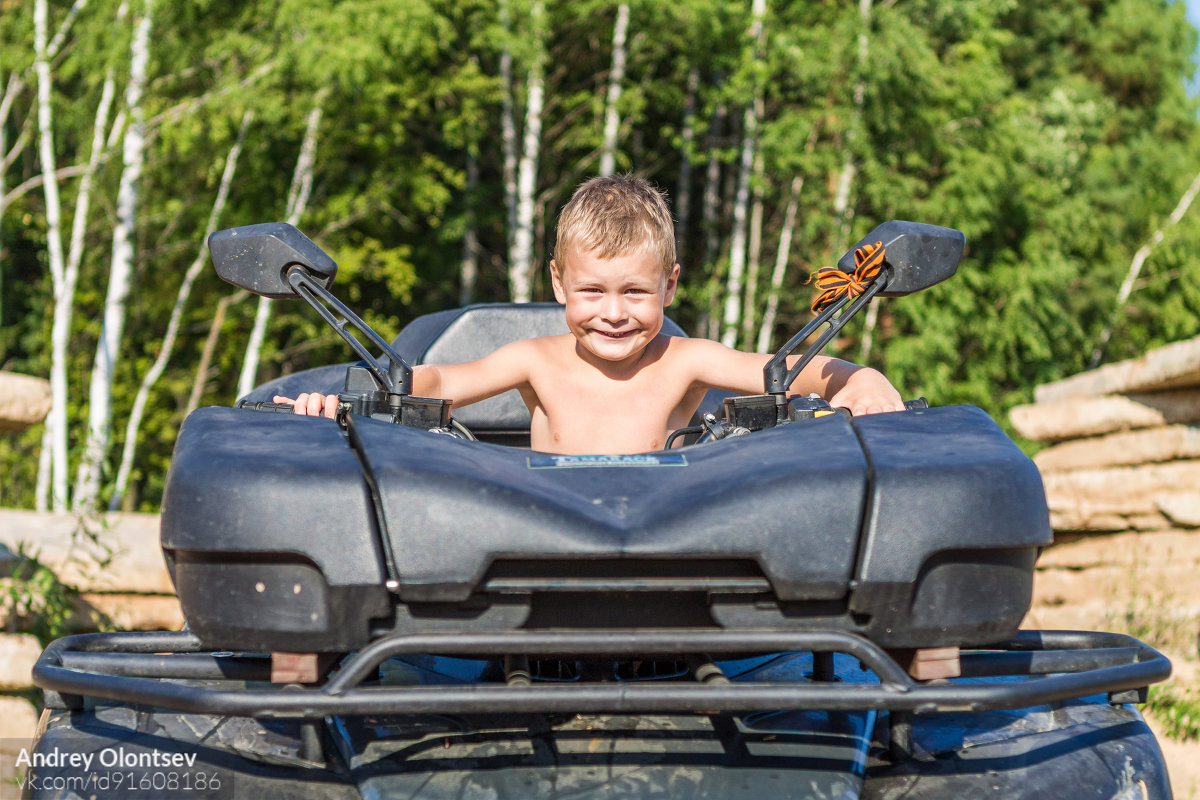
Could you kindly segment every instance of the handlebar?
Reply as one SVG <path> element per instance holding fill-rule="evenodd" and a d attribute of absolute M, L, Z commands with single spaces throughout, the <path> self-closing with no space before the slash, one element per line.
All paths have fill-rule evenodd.
<path fill-rule="evenodd" d="M 289 404 L 277 403 L 262 401 L 254 402 L 242 401 L 238 403 L 237 407 L 256 411 L 293 414 L 295 413 L 293 405 Z"/>

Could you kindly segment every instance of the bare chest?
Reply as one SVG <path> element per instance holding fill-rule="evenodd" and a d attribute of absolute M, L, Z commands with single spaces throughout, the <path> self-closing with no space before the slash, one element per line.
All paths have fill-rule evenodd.
<path fill-rule="evenodd" d="M 686 423 L 693 409 L 686 409 L 688 388 L 662 370 L 650 369 L 622 382 L 586 375 L 569 377 L 561 376 L 534 383 L 536 401 L 532 408 L 532 447 L 537 450 L 565 453 L 636 453 L 661 449 L 670 430 Z"/>

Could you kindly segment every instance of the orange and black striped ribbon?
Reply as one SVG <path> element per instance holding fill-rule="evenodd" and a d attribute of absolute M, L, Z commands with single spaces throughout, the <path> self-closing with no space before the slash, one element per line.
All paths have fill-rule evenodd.
<path fill-rule="evenodd" d="M 885 251 L 881 241 L 855 249 L 856 267 L 852 273 L 845 272 L 834 266 L 821 267 L 816 274 L 816 285 L 820 291 L 811 306 L 812 313 L 817 314 L 844 296 L 853 298 L 862 294 L 881 272 Z"/>

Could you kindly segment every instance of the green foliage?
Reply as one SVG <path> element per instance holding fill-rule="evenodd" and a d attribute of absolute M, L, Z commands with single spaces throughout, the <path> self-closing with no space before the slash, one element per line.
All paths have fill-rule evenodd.
<path fill-rule="evenodd" d="M 1166 735 L 1180 741 L 1193 741 L 1200 740 L 1200 692 L 1167 685 L 1150 687 L 1146 708 L 1160 724 Z"/>
<path fill-rule="evenodd" d="M 960 228 L 969 242 L 958 277 L 921 295 L 882 303 L 870 357 L 910 395 L 978 404 L 997 415 L 1029 397 L 1033 385 L 1082 370 L 1106 325 L 1116 324 L 1104 357 L 1124 358 L 1200 330 L 1200 209 L 1193 209 L 1153 252 L 1127 305 L 1115 308 L 1118 287 L 1136 250 L 1162 225 L 1200 165 L 1196 103 L 1185 94 L 1197 37 L 1179 3 L 1166 0 L 907 0 L 872 3 L 866 18 L 856 3 L 768 0 L 761 51 L 748 37 L 750 0 L 632 1 L 617 169 L 639 171 L 676 196 L 685 177 L 691 200 L 673 209 L 688 221 L 681 292 L 671 314 L 691 331 L 721 302 L 744 111 L 761 94 L 758 145 L 764 167 L 754 186 L 763 208 L 760 281 L 771 271 L 793 179 L 804 180 L 775 337 L 777 342 L 808 320 L 809 275 L 886 218 L 909 218 Z M 253 117 L 220 228 L 282 218 L 309 112 L 322 110 L 311 195 L 299 226 L 340 261 L 339 287 L 349 303 L 388 338 L 414 316 L 456 303 L 464 240 L 473 231 L 479 268 L 474 300 L 505 300 L 508 231 L 500 118 L 505 98 L 499 63 L 511 55 L 516 134 L 523 134 L 526 72 L 544 54 L 546 105 L 536 191 L 536 256 L 544 263 L 557 213 L 575 185 L 597 169 L 617 4 L 547 2 L 536 31 L 531 0 L 287 0 L 273 3 L 199 0 L 155 5 L 147 111 L 150 147 L 139 200 L 137 274 L 129 302 L 125 353 L 114 381 L 114 463 L 137 387 L 159 350 L 182 276 L 197 254 L 227 154 L 248 111 Z M 156 509 L 174 437 L 196 383 L 203 403 L 231 403 L 256 305 L 204 270 L 194 287 L 167 371 L 153 388 L 139 437 L 129 507 Z M 0 367 L 47 375 L 53 303 L 45 253 L 47 224 L 42 192 L 34 188 L 0 212 Z M 120 100 L 128 72 L 131 21 L 118 0 L 91 1 L 73 22 L 54 72 L 55 146 L 60 167 L 86 161 L 101 84 L 112 71 Z M 114 132 L 97 176 L 71 333 L 69 433 L 77 451 L 88 406 L 85 394 L 104 299 L 120 160 L 120 131 Z M 264 348 L 259 380 L 348 358 L 344 345 L 300 304 L 278 303 Z M 0 90 L 14 74 L 26 82 L 2 125 L 8 148 L 35 129 L 31 3 L 0 0 Z M 40 430 L 0 440 L 0 503 L 31 506 Z M 4 170 L 8 190 L 40 174 L 33 138 Z M 862 324 L 852 323 L 832 351 L 856 358 Z M 854 166 L 846 215 L 835 214 L 835 196 L 848 162 Z M 207 374 L 196 375 L 219 306 L 224 309 Z M 69 232 L 78 177 L 59 180 Z M 70 3 L 51 2 L 51 30 L 63 25 Z M 534 284 L 537 300 L 550 297 L 544 275 Z M 478 182 L 468 182 L 468 157 L 478 169 Z"/>
<path fill-rule="evenodd" d="M 41 562 L 23 546 L 19 546 L 16 553 L 18 557 L 11 576 L 1 582 L 3 595 L 1 601 L 6 611 L 10 631 L 17 630 L 34 635 L 43 646 L 68 633 L 68 624 L 74 615 L 78 591 L 60 582 L 52 570 Z"/>

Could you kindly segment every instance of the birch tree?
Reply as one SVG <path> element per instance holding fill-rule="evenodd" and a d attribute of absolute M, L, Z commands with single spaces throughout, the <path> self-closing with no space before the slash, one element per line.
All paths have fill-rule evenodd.
<path fill-rule="evenodd" d="M 505 240 L 508 253 L 511 257 L 517 223 L 517 172 L 518 154 L 515 115 L 513 60 L 509 0 L 499 0 L 500 17 L 503 34 L 498 69 L 501 86 L 501 118 L 502 176 L 506 215 Z"/>
<path fill-rule="evenodd" d="M 720 332 L 720 318 L 717 304 L 718 294 L 718 272 L 716 262 L 720 239 L 719 230 L 721 199 L 721 182 L 722 172 L 719 148 L 723 124 L 727 113 L 724 103 L 718 103 L 713 111 L 708 138 L 708 158 L 706 163 L 701 218 L 701 223 L 704 234 L 703 265 L 710 270 L 706 296 L 706 309 L 702 316 L 699 330 L 704 338 L 716 339 Z"/>
<path fill-rule="evenodd" d="M 307 207 L 312 187 L 317 148 L 319 124 L 321 120 L 325 91 L 318 92 L 315 104 L 308 116 L 305 130 L 288 195 L 285 217 L 289 224 L 298 225 Z M 239 378 L 237 392 L 239 398 L 249 393 L 255 387 L 262 346 L 273 303 L 269 298 L 259 297 L 255 319 Z"/>
<path fill-rule="evenodd" d="M 859 0 L 858 8 L 860 29 L 857 39 L 857 78 L 853 93 L 853 110 L 844 148 L 842 168 L 834 201 L 834 224 L 836 232 L 834 250 L 834 258 L 839 257 L 849 244 L 849 232 L 853 218 L 852 191 L 858 168 L 855 158 L 855 145 L 862 122 L 866 88 L 865 77 L 869 54 L 869 32 L 871 22 L 872 0 Z M 867 309 L 860 344 L 859 360 L 865 363 L 869 357 L 879 311 L 879 303 L 871 303 Z"/>
<path fill-rule="evenodd" d="M 779 239 L 775 262 L 770 282 L 766 305 L 757 336 L 756 351 L 761 353 L 769 351 L 780 299 L 780 295 L 790 254 L 790 248 L 794 233 L 800 193 L 804 180 L 802 176 L 796 176 L 792 182 Z"/>
<path fill-rule="evenodd" d="M 142 13 L 135 22 L 130 52 L 130 73 L 125 92 L 125 107 L 129 120 L 123 139 L 122 171 L 117 194 L 117 221 L 113 231 L 111 264 L 100 337 L 98 342 L 90 381 L 88 427 L 83 454 L 77 474 L 73 506 L 77 511 L 88 512 L 96 508 L 110 432 L 113 377 L 118 364 L 126 314 L 126 303 L 133 279 L 137 214 L 146 141 L 145 116 L 142 98 L 147 79 L 152 18 L 152 0 L 146 0 Z"/>
<path fill-rule="evenodd" d="M 517 173 L 516 219 L 509 259 L 509 283 L 511 300 L 515 302 L 529 302 L 532 298 L 532 279 L 535 266 L 533 253 L 538 169 L 541 147 L 542 118 L 544 103 L 544 78 L 543 74 L 545 55 L 544 30 L 544 4 L 539 0 L 535 0 L 531 8 L 530 15 L 534 51 L 526 80 L 526 109 L 521 152 Z"/>
<path fill-rule="evenodd" d="M 692 150 L 695 138 L 696 101 L 699 88 L 700 73 L 698 68 L 694 66 L 688 70 L 687 86 L 683 120 L 681 129 L 680 164 L 678 186 L 675 197 L 676 224 L 675 229 L 677 256 L 680 263 L 685 263 L 690 219 L 692 163 Z"/>
<path fill-rule="evenodd" d="M 609 75 L 604 120 L 603 138 L 599 168 L 599 175 L 610 176 L 614 173 L 617 140 L 620 125 L 619 103 L 624 79 L 627 49 L 626 41 L 630 15 L 630 7 L 628 3 L 621 3 L 618 7 L 613 31 L 612 46 L 612 60 Z"/>
<path fill-rule="evenodd" d="M 467 146 L 466 161 L 467 182 L 466 186 L 467 208 L 466 212 L 467 222 L 464 234 L 460 262 L 459 289 L 458 302 L 460 306 L 469 304 L 474 294 L 478 271 L 480 246 L 477 228 L 477 217 L 474 209 L 480 181 L 478 160 L 473 143 Z"/>
<path fill-rule="evenodd" d="M 1135 285 L 1145 263 L 1154 250 L 1165 238 L 1166 229 L 1178 223 L 1187 212 L 1200 190 L 1200 174 L 1197 174 L 1164 224 L 1157 228 L 1147 241 L 1136 251 L 1123 281 L 1119 288 L 1110 318 L 1100 334 L 1089 363 L 1090 369 L 1099 366 L 1104 352 L 1120 314 L 1133 291 Z"/>
<path fill-rule="evenodd" d="M 752 99 L 746 106 L 743 116 L 742 141 L 740 151 L 739 175 L 733 209 L 733 220 L 730 241 L 729 271 L 726 285 L 721 340 L 723 344 L 732 347 L 737 344 L 742 306 L 743 281 L 746 263 L 748 210 L 757 141 L 758 115 L 756 102 Z M 763 21 L 766 10 L 766 0 L 753 0 L 749 35 L 754 63 L 761 59 L 761 46 L 763 35 Z M 758 83 L 755 78 L 754 83 L 756 93 Z"/>
<path fill-rule="evenodd" d="M 84 5 L 82 0 L 73 6 L 53 40 L 48 41 L 49 11 L 46 0 L 36 0 L 34 9 L 35 43 L 34 70 L 37 82 L 38 147 L 47 224 L 47 255 L 54 298 L 53 309 L 51 383 L 52 407 L 47 418 L 39 464 L 37 507 L 42 510 L 51 507 L 56 511 L 66 510 L 68 500 L 67 393 L 66 353 L 79 261 L 77 253 L 69 265 L 64 257 L 62 238 L 61 202 L 58 190 L 57 159 L 54 142 L 53 91 L 51 63 L 62 46 L 71 23 Z M 103 120 L 107 119 L 108 99 L 102 98 L 97 117 L 98 130 L 93 145 L 93 160 L 98 156 L 97 143 L 103 141 Z M 77 207 L 75 228 L 85 223 L 88 191 L 81 190 L 82 217 Z M 15 92 L 21 87 L 15 82 L 10 82 L 9 89 Z M 82 233 L 72 237 L 73 243 L 81 243 Z M 2 125 L 8 111 L 0 119 Z"/>
<path fill-rule="evenodd" d="M 747 262 L 745 298 L 742 314 L 742 325 L 741 342 L 748 347 L 754 340 L 754 324 L 756 320 L 759 275 L 763 230 L 764 204 L 763 195 L 764 159 L 761 147 L 755 153 L 752 182 L 752 200 L 749 224 L 749 236 L 747 248 Z M 762 99 L 760 95 L 756 100 L 756 116 L 761 120 L 764 112 Z"/>
<path fill-rule="evenodd" d="M 115 510 L 119 507 L 125 492 L 132 467 L 140 426 L 151 388 L 161 376 L 171 356 L 182 319 L 183 310 L 190 296 L 193 284 L 207 262 L 207 239 L 217 228 L 217 224 L 226 202 L 237 164 L 252 117 L 251 111 L 243 115 L 237 138 L 227 156 L 223 172 L 198 253 L 186 272 L 177 294 L 165 334 L 156 359 L 143 377 L 134 401 L 126 428 L 121 460 L 117 473 L 114 491 L 108 509 Z"/>

